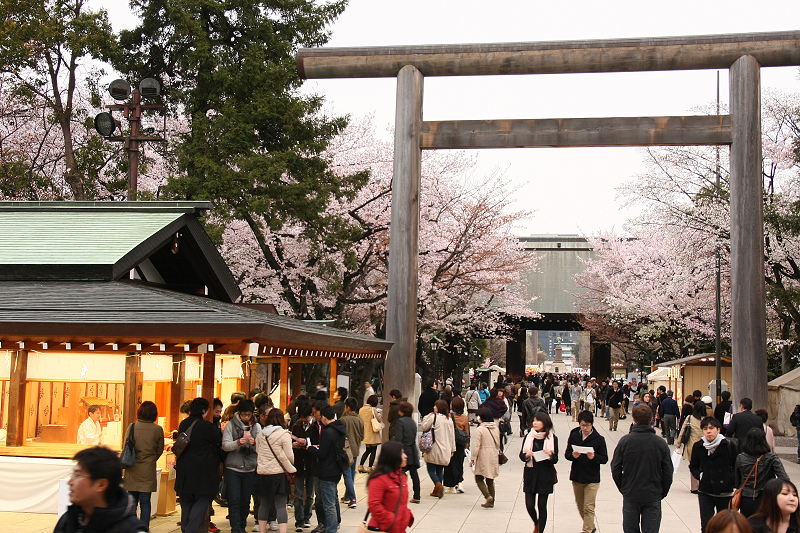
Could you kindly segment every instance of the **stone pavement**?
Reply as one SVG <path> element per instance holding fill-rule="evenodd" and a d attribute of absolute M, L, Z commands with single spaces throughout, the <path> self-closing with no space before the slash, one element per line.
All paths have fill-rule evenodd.
<path fill-rule="evenodd" d="M 414 526 L 408 531 L 416 533 L 431 533 L 445 530 L 449 533 L 476 533 L 490 529 L 496 533 L 530 533 L 534 528 L 526 510 L 522 488 L 523 463 L 517 458 L 521 442 L 518 432 L 510 438 L 506 448 L 509 462 L 501 468 L 501 475 L 496 481 L 496 501 L 494 509 L 485 509 L 479 506 L 484 501 L 474 483 L 469 467 L 465 465 L 465 494 L 446 494 L 440 500 L 429 496 L 432 486 L 424 467 L 420 469 L 422 488 L 422 503 L 409 505 L 415 517 Z M 549 500 L 546 533 L 580 532 L 581 523 L 575 504 L 569 476 L 570 463 L 562 457 L 569 431 L 578 424 L 560 412 L 553 417 L 556 433 L 559 439 L 559 461 L 557 467 L 559 482 Z M 688 463 L 683 461 L 668 496 L 662 503 L 662 531 L 672 533 L 698 532 L 700 527 L 697 497 L 690 493 Z M 601 468 L 601 486 L 597 499 L 597 529 L 599 533 L 618 532 L 622 530 L 621 522 L 622 499 L 611 478 L 609 464 Z M 0 513 L 0 519 L 4 532 L 20 533 L 52 532 L 56 515 L 21 513 Z M 366 510 L 366 474 L 356 474 L 357 509 L 342 508 L 341 533 L 355 533 Z M 596 419 L 595 427 L 606 439 L 610 458 L 619 439 L 628 432 L 632 420 L 630 416 L 625 420 L 620 420 L 618 432 L 609 432 L 606 420 Z M 180 533 L 177 514 L 169 517 L 159 517 L 151 522 L 151 533 Z M 227 509 L 216 507 L 216 523 L 223 533 L 230 532 L 226 519 Z M 783 463 L 791 479 L 800 481 L 800 465 L 784 458 Z M 791 438 L 778 443 L 781 455 L 792 457 L 793 450 Z M 339 484 L 339 495 L 343 495 L 343 484 Z M 516 429 L 518 419 L 515 413 L 513 425 Z M 294 522 L 290 511 L 290 527 Z M 251 519 L 248 531 L 253 530 Z"/>

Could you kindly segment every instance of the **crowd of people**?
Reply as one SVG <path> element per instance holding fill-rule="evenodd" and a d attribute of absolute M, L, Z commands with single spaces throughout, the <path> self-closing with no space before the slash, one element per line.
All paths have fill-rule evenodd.
<path fill-rule="evenodd" d="M 613 480 L 622 497 L 623 532 L 656 532 L 661 526 L 661 501 L 670 492 L 677 461 L 688 461 L 691 493 L 697 493 L 702 533 L 724 531 L 795 532 L 800 524 L 797 493 L 776 453 L 765 410 L 752 411 L 752 401 L 743 397 L 736 413 L 726 392 L 715 409 L 710 398 L 695 390 L 679 408 L 673 392 L 577 375 L 530 374 L 512 381 L 500 376 L 494 384 L 475 382 L 461 389 L 449 382 L 427 381 L 416 403 L 399 390 L 391 390 L 388 412 L 384 413 L 371 382 L 364 383 L 362 398 L 341 387 L 329 395 L 322 381 L 313 393 L 292 398 L 286 413 L 273 406 L 268 396 L 257 392 L 235 393 L 224 412 L 222 402 L 196 398 L 180 408 L 185 417 L 172 437 L 186 442 L 177 459 L 175 489 L 181 502 L 180 531 L 219 530 L 212 521 L 212 500 L 225 502 L 232 533 L 248 532 L 248 517 L 255 516 L 254 531 L 287 533 L 291 512 L 296 533 L 337 533 L 341 519 L 341 505 L 357 509 L 356 472 L 367 474 L 367 530 L 401 533 L 414 523 L 410 505 L 422 502 L 419 469 L 424 461 L 434 498 L 466 492 L 465 463 L 469 466 L 484 509 L 493 509 L 501 465 L 517 456 L 506 451 L 514 411 L 518 416 L 525 505 L 536 533 L 546 530 L 548 500 L 558 479 L 555 466 L 561 456 L 570 463 L 570 478 L 582 533 L 594 533 L 596 500 L 601 480 L 601 465 L 609 462 Z M 125 436 L 135 442 L 135 464 L 123 468 L 119 460 L 98 470 L 96 454 L 108 463 L 107 448 L 89 448 L 76 455 L 77 466 L 70 481 L 72 506 L 59 522 L 56 531 L 105 531 L 112 512 L 120 531 L 148 531 L 151 510 L 150 495 L 156 488 L 156 461 L 164 450 L 164 437 L 153 402 L 144 402 Z M 606 419 L 610 433 L 629 415 L 633 418 L 629 433 L 620 438 L 610 458 L 606 441 L 595 426 L 597 419 Z M 554 416 L 560 413 L 576 424 L 561 450 L 554 428 Z M 340 480 L 344 481 L 344 494 L 337 493 Z"/>

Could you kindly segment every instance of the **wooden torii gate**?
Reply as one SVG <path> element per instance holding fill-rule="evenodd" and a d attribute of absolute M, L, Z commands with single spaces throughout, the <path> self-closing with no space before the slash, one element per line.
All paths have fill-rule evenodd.
<path fill-rule="evenodd" d="M 346 78 L 397 77 L 397 90 L 387 313 L 387 340 L 394 342 L 386 360 L 385 389 L 398 389 L 411 397 L 415 370 L 421 149 L 453 148 L 645 146 L 658 145 L 730 145 L 730 157 L 733 399 L 750 397 L 756 407 L 767 407 L 765 282 L 761 160 L 760 67 L 800 65 L 800 31 L 635 39 L 520 43 L 300 49 L 297 56 L 298 71 L 303 78 Z M 730 69 L 730 115 L 708 116 L 441 121 L 423 121 L 423 77 L 616 72 L 712 69 Z"/>

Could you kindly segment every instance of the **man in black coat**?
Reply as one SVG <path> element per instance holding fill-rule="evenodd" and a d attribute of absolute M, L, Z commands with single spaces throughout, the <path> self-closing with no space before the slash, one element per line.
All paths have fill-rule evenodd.
<path fill-rule="evenodd" d="M 655 435 L 655 430 L 649 425 L 653 415 L 650 407 L 645 404 L 638 404 L 633 410 L 634 423 L 631 427 L 630 433 L 622 437 L 616 447 L 611 466 L 612 476 L 618 489 L 623 496 L 623 532 L 628 533 L 636 532 L 649 533 L 656 533 L 660 530 L 661 512 L 661 500 L 668 494 L 673 478 L 673 468 L 668 445 L 659 437 Z"/>
<path fill-rule="evenodd" d="M 81 450 L 72 459 L 77 462 L 69 479 L 71 504 L 60 518 L 53 533 L 70 533 L 74 532 L 93 533 L 103 533 L 111 531 L 123 533 L 142 533 L 148 530 L 137 517 L 136 512 L 137 505 L 125 490 L 121 487 L 122 475 L 122 466 L 116 453 L 108 448 L 98 446 Z"/>
<path fill-rule="evenodd" d="M 308 452 L 318 460 L 314 476 L 319 477 L 321 501 L 325 517 L 325 533 L 336 533 L 341 519 L 339 500 L 337 486 L 344 472 L 337 461 L 338 452 L 344 451 L 346 436 L 346 426 L 340 421 L 335 419 L 335 413 L 332 407 L 328 405 L 320 409 L 321 422 L 324 426 L 318 446 L 308 446 Z"/>
<path fill-rule="evenodd" d="M 196 532 L 204 524 L 207 511 L 213 497 L 219 491 L 219 467 L 221 444 L 221 437 L 216 427 L 204 418 L 209 408 L 209 401 L 203 398 L 195 398 L 191 403 L 190 416 L 181 422 L 178 430 L 179 434 L 187 432 L 191 426 L 190 442 L 176 462 L 176 475 L 175 490 L 181 497 L 181 525 L 182 531 Z"/>
<path fill-rule="evenodd" d="M 676 436 L 677 420 L 680 415 L 680 410 L 676 402 L 673 397 L 673 390 L 667 390 L 666 397 L 661 402 L 659 409 L 659 415 L 663 423 L 662 432 L 667 440 L 667 444 L 672 445 Z"/>
<path fill-rule="evenodd" d="M 728 427 L 726 433 L 726 437 L 732 437 L 737 439 L 738 443 L 738 450 L 741 454 L 745 437 L 748 431 L 753 428 L 763 429 L 763 423 L 762 418 L 751 412 L 752 406 L 752 400 L 748 398 L 742 398 L 740 402 L 741 412 L 734 414 Z"/>
<path fill-rule="evenodd" d="M 425 391 L 422 392 L 419 398 L 418 405 L 418 411 L 421 419 L 433 411 L 434 404 L 439 398 L 439 394 L 436 388 L 436 384 L 434 379 L 428 379 L 426 382 L 426 386 Z"/>
<path fill-rule="evenodd" d="M 593 533 L 595 521 L 595 504 L 596 496 L 600 486 L 600 465 L 608 463 L 608 457 L 605 439 L 593 428 L 594 415 L 588 411 L 581 411 L 578 415 L 579 427 L 575 428 L 570 432 L 564 457 L 572 463 L 570 474 L 577 506 L 583 522 L 581 533 Z M 593 448 L 591 452 L 584 453 L 574 450 L 574 446 Z"/>
<path fill-rule="evenodd" d="M 705 533 L 706 526 L 715 513 L 727 509 L 734 489 L 734 469 L 738 451 L 732 443 L 723 437 L 721 433 L 721 423 L 714 417 L 706 417 L 700 422 L 704 437 L 693 445 L 689 468 L 692 476 L 700 481 L 698 495 L 701 523 L 701 533 Z"/>

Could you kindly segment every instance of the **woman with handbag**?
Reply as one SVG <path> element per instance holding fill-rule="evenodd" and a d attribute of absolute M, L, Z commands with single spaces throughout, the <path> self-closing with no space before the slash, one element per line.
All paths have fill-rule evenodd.
<path fill-rule="evenodd" d="M 417 444 L 418 428 L 417 424 L 412 417 L 414 409 L 410 402 L 405 401 L 400 403 L 399 408 L 400 419 L 399 417 L 396 424 L 396 432 L 393 440 L 401 444 L 407 457 L 406 464 L 403 468 L 404 471 L 409 473 L 412 481 L 412 487 L 413 493 L 411 503 L 420 503 L 420 482 L 418 471 L 420 464 L 419 452 Z"/>
<path fill-rule="evenodd" d="M 491 410 L 487 408 L 480 408 L 477 413 L 480 424 L 476 429 L 472 441 L 470 466 L 474 467 L 475 481 L 486 501 L 480 505 L 485 508 L 494 508 L 495 489 L 494 481 L 499 475 L 500 433 L 494 421 Z"/>
<path fill-rule="evenodd" d="M 521 459 L 525 461 L 525 466 L 523 476 L 523 490 L 525 494 L 526 508 L 535 525 L 534 533 L 544 532 L 547 518 L 547 505 L 549 494 L 554 493 L 554 486 L 558 480 L 554 465 L 558 462 L 558 438 L 555 436 L 551 417 L 540 410 L 533 417 L 532 429 L 525 437 L 520 455 Z M 543 452 L 549 459 L 535 457 L 536 452 Z"/>
<path fill-rule="evenodd" d="M 424 417 L 420 425 L 421 432 L 432 431 L 433 441 L 431 449 L 424 453 L 424 457 L 428 473 L 434 484 L 434 491 L 429 495 L 441 498 L 444 492 L 443 481 L 444 469 L 456 451 L 454 425 L 448 416 L 449 410 L 447 404 L 444 400 L 437 400 L 434 405 L 434 411 Z"/>
<path fill-rule="evenodd" d="M 127 429 L 124 441 L 130 436 L 134 440 L 135 458 L 135 465 L 125 468 L 124 475 L 124 484 L 126 489 L 140 509 L 140 520 L 148 529 L 152 512 L 151 499 L 151 493 L 157 491 L 156 463 L 164 450 L 164 435 L 163 428 L 155 423 L 158 417 L 157 407 L 152 401 L 144 401 L 137 411 L 137 421 Z"/>
<path fill-rule="evenodd" d="M 447 493 L 465 493 L 461 486 L 463 479 L 465 451 L 469 446 L 469 425 L 468 418 L 464 413 L 465 403 L 463 399 L 459 397 L 454 397 L 451 402 L 451 410 L 450 417 L 453 422 L 455 430 L 461 430 L 460 436 L 466 435 L 467 443 L 460 443 L 458 438 L 456 438 L 456 447 L 455 452 L 450 461 L 444 470 L 443 484 Z"/>
<path fill-rule="evenodd" d="M 682 446 L 684 446 L 683 458 L 691 463 L 693 446 L 703 438 L 703 430 L 701 426 L 701 421 L 706 415 L 706 408 L 703 402 L 698 400 L 694 405 L 692 414 L 686 418 L 678 436 L 678 444 L 675 451 L 680 452 Z M 690 471 L 690 490 L 692 494 L 698 494 L 700 480 L 694 477 Z"/>
<path fill-rule="evenodd" d="M 759 428 L 752 428 L 747 433 L 742 447 L 743 451 L 737 456 L 734 473 L 734 486 L 739 488 L 734 495 L 732 505 L 736 507 L 735 502 L 738 498 L 740 512 L 748 517 L 754 514 L 760 506 L 764 487 L 770 479 L 779 478 L 788 482 L 789 478 L 778 456 L 770 451 L 764 431 Z"/>
<path fill-rule="evenodd" d="M 373 514 L 367 526 L 363 523 L 359 529 L 359 533 L 367 531 L 381 531 L 389 533 L 403 533 L 414 523 L 414 517 L 408 507 L 408 489 L 406 476 L 403 470 L 407 465 L 407 456 L 400 442 L 389 441 L 383 445 L 374 470 L 370 475 L 367 481 L 368 491 L 368 508 L 367 515 Z"/>
<path fill-rule="evenodd" d="M 362 456 L 359 464 L 358 471 L 362 473 L 371 472 L 375 461 L 378 446 L 381 442 L 381 433 L 380 428 L 382 427 L 381 414 L 377 411 L 378 399 L 377 395 L 371 395 L 365 404 L 359 411 L 359 415 L 364 423 L 364 438 L 362 442 L 366 445 L 366 451 Z M 363 467 L 368 457 L 369 463 L 368 468 Z"/>
<path fill-rule="evenodd" d="M 268 521 L 270 508 L 274 507 L 277 511 L 278 532 L 287 533 L 288 514 L 286 508 L 290 487 L 295 481 L 294 457 L 291 434 L 285 427 L 285 420 L 284 413 L 279 409 L 273 408 L 268 413 L 265 425 L 258 434 L 256 441 L 257 464 L 255 488 L 254 493 L 258 495 L 260 499 L 259 511 L 257 516 L 260 532 L 268 531 Z"/>
<path fill-rule="evenodd" d="M 800 529 L 800 513 L 798 509 L 798 496 L 796 486 L 791 482 L 778 479 L 772 479 L 765 484 L 763 492 L 762 502 L 758 512 L 750 517 L 748 521 L 754 533 L 798 533 Z"/>

